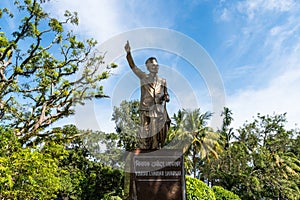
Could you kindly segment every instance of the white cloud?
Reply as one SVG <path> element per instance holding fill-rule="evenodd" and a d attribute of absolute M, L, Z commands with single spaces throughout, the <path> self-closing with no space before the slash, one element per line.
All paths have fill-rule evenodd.
<path fill-rule="evenodd" d="M 54 1 L 46 5 L 52 15 L 62 16 L 66 9 L 72 12 L 78 12 L 79 20 L 79 27 L 75 29 L 79 34 L 84 36 L 93 37 L 100 41 L 107 39 L 111 36 L 116 34 L 123 30 L 125 22 L 123 24 L 121 20 L 121 15 L 119 9 L 119 1 L 114 0 L 106 1 L 101 1 L 90 0 L 78 1 L 66 0 L 62 1 Z"/>
<path fill-rule="evenodd" d="M 287 113 L 288 127 L 291 128 L 295 128 L 295 124 L 300 124 L 299 116 L 300 108 L 298 105 L 300 101 L 300 56 L 300 38 L 296 35 L 299 35 L 299 27 L 296 23 L 296 21 L 290 21 L 289 23 L 276 27 L 270 31 L 270 37 L 266 40 L 264 45 L 265 51 L 269 50 L 269 52 L 258 66 L 263 69 L 260 70 L 261 74 L 254 75 L 261 78 L 253 83 L 253 85 L 260 83 L 262 84 L 255 89 L 241 88 L 237 93 L 228 97 L 228 107 L 232 109 L 235 114 L 235 127 L 240 126 L 246 119 L 249 120 L 258 113 L 265 114 L 280 114 Z"/>
<path fill-rule="evenodd" d="M 264 9 L 273 10 L 278 10 L 282 12 L 291 10 L 295 4 L 294 0 L 286 0 L 282 1 L 274 0 L 265 0 L 261 2 L 265 3 L 262 5 L 266 8 Z"/>
<path fill-rule="evenodd" d="M 250 65 L 243 65 L 245 66 L 241 66 L 234 68 L 234 70 L 229 74 L 227 75 L 230 76 L 225 78 L 230 78 L 230 79 L 234 78 L 238 78 L 244 76 L 248 75 L 247 74 L 255 69 L 255 67 Z"/>
<path fill-rule="evenodd" d="M 178 17 L 178 12 L 182 11 L 177 8 L 174 2 L 165 3 L 160 1 L 121 1 L 115 0 L 105 1 L 89 0 L 81 1 L 66 0 L 62 1 L 52 1 L 46 5 L 51 14 L 62 16 L 65 10 L 75 11 L 78 12 L 79 20 L 79 27 L 74 30 L 82 36 L 96 38 L 100 43 L 122 32 L 131 30 L 135 28 L 146 27 L 162 27 L 167 28 L 173 25 L 174 21 L 174 18 Z"/>
<path fill-rule="evenodd" d="M 271 81 L 268 87 L 257 90 L 248 90 L 242 91 L 232 96 L 228 96 L 228 107 L 233 110 L 235 120 L 233 125 L 237 128 L 243 124 L 246 120 L 251 121 L 252 117 L 257 115 L 258 112 L 265 115 L 274 113 L 279 114 L 287 113 L 288 124 L 287 125 L 288 128 L 295 128 L 295 124 L 300 124 L 299 115 L 300 111 L 300 107 L 298 105 L 300 101 L 299 85 L 300 85 L 300 69 L 288 71 L 275 79 Z"/>
<path fill-rule="evenodd" d="M 235 128 L 242 125 L 246 120 L 250 120 L 259 113 L 266 114 L 279 114 L 287 112 L 288 128 L 294 128 L 294 125 L 300 123 L 299 117 L 300 109 L 297 105 L 300 100 L 300 64 L 300 45 L 299 4 L 291 0 L 284 1 L 268 0 L 246 0 L 236 4 L 224 5 L 223 9 L 227 8 L 231 15 L 235 16 L 231 22 L 242 25 L 229 28 L 236 28 L 231 30 L 226 43 L 224 43 L 225 51 L 232 50 L 231 54 L 226 53 L 230 60 L 228 70 L 225 77 L 225 85 L 229 83 L 233 85 L 233 89 L 227 99 L 227 106 L 233 111 L 235 120 L 234 124 Z M 222 18 L 221 13 L 218 18 Z"/>
<path fill-rule="evenodd" d="M 246 13 L 249 19 L 251 19 L 255 18 L 257 14 L 259 15 L 260 13 L 265 12 L 286 12 L 291 10 L 294 9 L 295 4 L 294 0 L 286 0 L 282 1 L 274 0 L 248 0 L 240 2 L 239 3 L 237 9 L 242 13 Z"/>
<path fill-rule="evenodd" d="M 224 8 L 220 16 L 220 19 L 223 21 L 230 21 L 231 19 L 231 15 L 230 11 L 226 8 Z"/>

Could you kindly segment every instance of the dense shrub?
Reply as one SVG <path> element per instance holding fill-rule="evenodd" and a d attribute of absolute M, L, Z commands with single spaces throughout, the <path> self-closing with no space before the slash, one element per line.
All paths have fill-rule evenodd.
<path fill-rule="evenodd" d="M 0 199 L 32 199 L 36 198 L 43 199 L 52 199 L 61 187 L 61 181 L 63 178 L 61 175 L 61 170 L 58 166 L 59 161 L 53 154 L 57 155 L 58 158 L 65 153 L 62 145 L 46 145 L 41 151 L 38 147 L 24 148 L 11 129 L 6 129 L 0 126 Z"/>
<path fill-rule="evenodd" d="M 216 200 L 215 195 L 212 189 L 203 182 L 195 178 L 193 178 L 188 176 L 187 175 L 186 180 L 187 200 Z"/>
<path fill-rule="evenodd" d="M 212 188 L 215 194 L 216 200 L 240 200 L 239 196 L 230 191 L 227 190 L 220 186 L 213 186 Z"/>

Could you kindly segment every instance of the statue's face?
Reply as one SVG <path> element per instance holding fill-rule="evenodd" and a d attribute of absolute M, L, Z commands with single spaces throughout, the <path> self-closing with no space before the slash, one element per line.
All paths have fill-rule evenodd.
<path fill-rule="evenodd" d="M 151 61 L 147 63 L 147 69 L 148 69 L 150 73 L 158 73 L 159 67 L 158 62 L 157 64 L 156 60 L 152 59 L 154 60 L 151 60 Z"/>

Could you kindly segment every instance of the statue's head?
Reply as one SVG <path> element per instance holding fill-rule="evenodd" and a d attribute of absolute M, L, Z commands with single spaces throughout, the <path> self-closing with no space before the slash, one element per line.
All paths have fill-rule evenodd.
<path fill-rule="evenodd" d="M 151 57 L 147 59 L 145 63 L 147 68 L 150 73 L 158 73 L 159 66 L 156 58 L 155 57 Z"/>

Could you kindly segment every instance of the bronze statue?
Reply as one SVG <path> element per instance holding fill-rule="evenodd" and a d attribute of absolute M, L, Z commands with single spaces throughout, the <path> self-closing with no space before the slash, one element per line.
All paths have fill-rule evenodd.
<path fill-rule="evenodd" d="M 167 87 L 166 80 L 157 76 L 159 66 L 155 57 L 151 57 L 147 59 L 145 63 L 149 72 L 148 74 L 145 73 L 138 68 L 135 64 L 131 54 L 128 40 L 125 46 L 125 50 L 127 54 L 126 58 L 132 70 L 135 74 L 140 80 L 141 89 L 140 108 L 140 112 L 141 126 L 139 148 L 144 149 L 158 149 L 163 147 L 167 134 L 168 130 L 170 126 L 170 119 L 167 112 L 166 107 L 166 102 L 169 102 L 169 95 L 167 91 Z"/>

